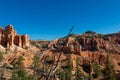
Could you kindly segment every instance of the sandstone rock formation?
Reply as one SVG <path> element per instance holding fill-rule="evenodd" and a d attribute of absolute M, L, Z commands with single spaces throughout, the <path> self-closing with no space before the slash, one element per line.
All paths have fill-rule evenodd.
<path fill-rule="evenodd" d="M 119 36 L 120 38 L 120 33 L 105 35 L 93 33 L 89 34 L 91 33 L 85 33 L 81 35 L 75 35 L 75 34 L 67 36 L 63 38 L 61 38 L 57 40 L 51 41 L 49 45 L 48 43 L 48 47 L 52 49 L 55 49 L 60 51 L 62 50 L 64 52 L 69 54 L 70 53 L 78 54 L 82 51 L 100 51 L 104 52 L 104 51 L 108 53 L 120 53 L 120 46 L 119 48 L 120 44 L 120 40 Z"/>
<path fill-rule="evenodd" d="M 68 67 L 69 63 L 69 57 L 73 68 L 72 71 L 73 74 L 75 74 L 77 64 L 77 60 L 79 63 L 81 72 L 86 76 L 90 75 L 89 74 L 87 70 L 84 68 L 90 69 L 91 74 L 93 71 L 93 64 L 96 60 L 100 65 L 101 69 L 104 69 L 104 64 L 106 60 L 106 59 L 108 55 L 113 65 L 115 65 L 115 70 L 117 75 L 118 74 L 119 76 L 120 70 L 120 33 L 112 34 L 107 34 L 105 35 L 99 34 L 92 32 L 89 31 L 81 35 L 78 35 L 74 34 L 58 39 L 51 41 L 42 41 L 44 40 L 38 41 L 36 40 L 32 41 L 31 39 L 30 43 L 32 44 L 29 44 L 29 37 L 24 35 L 18 35 L 12 26 L 12 30 L 11 32 L 9 31 L 11 27 L 10 26 L 12 25 L 8 25 L 4 31 L 1 27 L 0 32 L 1 30 L 0 37 L 0 43 L 2 46 L 0 46 L 0 47 L 3 51 L 5 46 L 6 47 L 11 47 L 15 52 L 11 54 L 3 54 L 4 62 L 5 63 L 6 63 L 10 66 L 14 67 L 20 55 L 21 56 L 24 58 L 24 61 L 22 61 L 22 67 L 26 69 L 27 72 L 31 74 L 33 73 L 34 57 L 35 56 L 39 57 L 40 65 L 40 66 L 43 70 L 43 67 L 49 71 L 49 67 L 51 68 L 55 62 L 56 65 L 59 57 L 60 52 L 61 54 L 58 64 L 57 69 L 64 69 Z M 30 46 L 26 49 L 24 49 L 22 48 L 26 46 Z M 11 46 L 14 46 L 13 49 Z M 47 65 L 46 67 L 44 66 Z M 10 70 L 12 71 L 11 68 Z M 3 45 L 4 47 L 2 47 Z M 10 28 L 7 28 L 8 27 Z"/>
<path fill-rule="evenodd" d="M 2 29 L 2 27 L 0 27 L 0 44 L 6 48 L 10 48 L 10 47 L 15 45 L 23 48 L 27 46 L 29 46 L 29 36 L 27 35 L 21 35 L 17 34 L 16 30 L 13 29 L 15 28 L 11 25 L 8 25 L 8 27 L 7 25 L 5 29 Z"/>
<path fill-rule="evenodd" d="M 85 67 L 83 66 L 87 65 L 90 69 L 92 74 L 93 70 L 93 64 L 96 60 L 100 65 L 102 70 L 103 68 L 104 70 L 104 64 L 108 55 L 112 63 L 115 67 L 116 73 L 118 74 L 120 70 L 120 59 L 119 61 L 120 55 L 120 33 L 112 34 L 106 34 L 106 35 L 94 33 L 95 32 L 87 32 L 81 35 L 78 35 L 74 34 L 58 39 L 51 41 L 47 44 L 48 46 L 48 47 L 44 52 L 43 50 L 43 54 L 40 59 L 47 57 L 49 57 L 48 60 L 50 62 L 54 61 L 56 62 L 58 58 L 60 53 L 62 53 L 62 54 L 59 60 L 60 60 L 59 67 L 65 68 L 67 65 L 68 54 L 69 55 L 71 55 L 71 60 L 73 68 L 73 73 L 75 72 L 76 68 L 76 60 L 80 63 L 81 69 L 81 71 L 85 74 L 83 75 L 88 75 L 88 71 L 87 73 L 85 69 L 84 69 Z"/>

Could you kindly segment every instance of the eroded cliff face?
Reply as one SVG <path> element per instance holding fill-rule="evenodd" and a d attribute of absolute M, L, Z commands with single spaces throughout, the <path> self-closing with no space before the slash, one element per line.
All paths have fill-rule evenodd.
<path fill-rule="evenodd" d="M 34 56 L 36 55 L 40 55 L 38 56 L 40 60 L 41 61 L 45 61 L 46 59 L 46 63 L 48 63 L 52 68 L 53 63 L 56 63 L 58 59 L 60 53 L 62 54 L 60 57 L 60 62 L 59 60 L 58 68 L 66 68 L 68 65 L 68 57 L 69 57 L 73 67 L 72 73 L 75 74 L 76 70 L 76 61 L 78 61 L 80 65 L 81 72 L 85 74 L 83 75 L 87 75 L 90 73 L 85 70 L 85 68 L 87 64 L 87 68 L 91 69 L 91 74 L 93 71 L 92 67 L 93 68 L 92 64 L 96 61 L 100 64 L 101 68 L 104 69 L 104 64 L 106 60 L 107 57 L 109 56 L 110 59 L 115 68 L 117 74 L 120 73 L 120 33 L 110 34 L 105 35 L 94 33 L 92 33 L 88 32 L 81 35 L 72 34 L 63 38 L 58 39 L 51 41 L 43 41 L 45 40 L 37 41 L 30 41 L 30 45 L 29 42 L 29 38 L 25 35 L 18 35 L 12 28 L 12 32 L 9 31 L 11 25 L 10 24 L 6 30 L 2 30 L 1 28 L 2 33 L 0 34 L 1 36 L 0 41 L 2 46 L 9 47 L 12 46 L 16 45 L 19 47 L 19 51 L 11 54 L 3 54 L 4 60 L 6 62 L 2 62 L 9 64 L 9 67 L 14 67 L 19 57 L 19 56 L 23 56 L 24 60 L 22 63 L 23 68 L 25 68 L 28 73 L 32 74 L 33 72 L 32 68 L 31 68 L 34 63 Z M 23 49 L 24 47 L 25 46 L 30 46 L 26 49 Z M 8 37 L 12 35 L 12 37 Z M 1 48 L 2 49 L 4 47 L 1 47 Z M 39 62 L 41 63 L 43 62 Z M 91 66 L 90 64 L 91 62 Z M 12 34 L 9 34 L 10 33 Z"/>
<path fill-rule="evenodd" d="M 72 53 L 77 54 L 78 54 L 82 51 L 99 51 L 111 53 L 120 53 L 120 42 L 119 44 L 120 39 L 119 36 L 120 38 L 120 33 L 117 33 L 113 35 L 109 35 L 93 34 L 85 33 L 81 35 L 72 35 L 59 39 L 53 41 L 48 44 L 48 47 L 52 49 L 61 50 L 61 49 L 67 53 L 68 53 L 68 54 L 72 52 Z"/>
<path fill-rule="evenodd" d="M 2 29 L 2 27 L 0 27 L 0 44 L 6 48 L 9 48 L 15 45 L 20 47 L 25 48 L 27 45 L 28 47 L 30 43 L 29 40 L 29 36 L 27 35 L 21 35 L 17 34 L 16 30 L 13 29 L 15 28 L 11 25 L 8 25 L 8 27 L 7 25 L 5 29 Z"/>
<path fill-rule="evenodd" d="M 87 72 L 85 71 L 84 70 L 84 65 L 89 65 L 89 60 L 91 63 L 91 64 L 95 62 L 96 60 L 99 63 L 102 68 L 104 68 L 104 64 L 106 60 L 106 59 L 108 55 L 110 59 L 113 64 L 114 66 L 115 64 L 115 69 L 119 74 L 120 68 L 120 42 L 119 44 L 120 40 L 120 33 L 105 35 L 94 33 L 94 34 L 89 33 L 85 33 L 81 35 L 76 35 L 74 34 L 67 36 L 66 37 L 54 40 L 47 44 L 47 49 L 43 51 L 43 55 L 42 56 L 43 58 L 48 57 L 50 58 L 50 61 L 57 61 L 59 54 L 62 53 L 61 58 L 60 56 L 60 61 L 59 66 L 63 67 L 67 66 L 66 62 L 65 62 L 67 59 L 67 55 L 71 55 L 71 59 L 73 66 L 73 74 L 76 69 L 76 58 L 79 61 L 82 68 L 81 70 L 86 76 Z"/>

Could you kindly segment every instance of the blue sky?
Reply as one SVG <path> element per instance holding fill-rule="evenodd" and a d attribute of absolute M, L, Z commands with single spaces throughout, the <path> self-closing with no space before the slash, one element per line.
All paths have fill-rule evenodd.
<path fill-rule="evenodd" d="M 91 30 L 100 33 L 104 34 L 107 33 L 112 33 L 120 31 L 120 0 L 0 0 L 0 25 L 4 27 L 3 28 L 9 24 L 11 24 L 14 26 L 18 33 L 23 34 L 29 34 L 32 40 L 33 39 L 42 39 L 51 40 L 62 37 L 68 34 L 69 29 L 74 25 L 75 25 L 75 27 L 73 31 L 73 33 L 80 34 L 88 30 Z"/>

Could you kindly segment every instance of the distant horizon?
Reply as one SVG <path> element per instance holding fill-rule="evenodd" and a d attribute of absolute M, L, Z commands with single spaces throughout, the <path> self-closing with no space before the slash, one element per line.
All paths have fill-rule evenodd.
<path fill-rule="evenodd" d="M 103 34 L 115 33 L 120 31 L 120 0 L 56 0 L 58 1 L 54 0 L 0 0 L 1 7 L 0 8 L 1 13 L 0 14 L 0 26 L 6 27 L 8 24 L 12 24 L 19 34 L 29 34 L 32 40 L 40 39 L 51 40 L 52 40 L 63 37 L 67 35 L 70 29 L 74 24 L 75 26 L 73 33 L 77 34 L 81 34 L 88 30 L 93 31 L 98 33 Z"/>
<path fill-rule="evenodd" d="M 48 40 L 48 41 L 51 41 L 51 40 L 56 40 L 56 39 L 63 38 L 63 37 L 67 36 L 66 34 L 65 36 L 61 36 L 62 37 L 54 38 L 54 39 L 39 39 L 39 36 L 38 39 L 30 39 L 30 40 Z M 115 34 L 115 33 L 119 33 L 119 31 L 118 32 L 113 32 L 113 33 L 98 33 L 99 34 L 105 35 L 105 34 Z M 82 33 L 72 33 L 72 34 L 81 35 L 86 32 L 86 31 Z M 28 35 L 30 35 L 28 34 Z M 97 33 L 97 32 L 96 32 Z"/>
<path fill-rule="evenodd" d="M 51 39 L 47 39 L 43 38 L 43 39 L 42 38 L 40 39 L 39 36 L 35 35 L 33 35 L 38 37 L 36 39 L 32 39 L 31 36 L 32 35 L 29 35 L 30 34 L 19 32 L 21 33 L 17 32 L 19 34 L 24 35 L 28 35 L 30 36 L 30 40 L 45 40 L 51 41 L 52 40 L 58 39 L 64 37 L 68 35 L 68 32 L 66 35 L 60 36 L 57 38 Z M 102 34 L 112 34 L 120 32 L 120 31 L 113 32 L 105 33 L 100 33 L 95 31 L 89 30 L 87 30 L 81 33 L 75 33 L 73 32 L 75 28 L 74 28 L 71 34 L 76 34 L 80 35 L 88 31 L 97 32 L 95 33 Z M 17 31 L 14 25 L 10 24 L 9 24 L 5 26 L 0 26 L 1 27 L 3 28 L 1 29 L 5 29 L 6 26 L 11 25 L 13 26 L 16 31 Z M 59 35 L 58 33 L 57 35 Z M 69 33 L 69 30 L 68 31 Z M 41 33 L 41 35 L 42 35 L 42 34 Z M 54 36 L 54 35 L 53 34 L 53 36 Z M 44 36 L 43 35 L 43 37 L 44 37 Z"/>

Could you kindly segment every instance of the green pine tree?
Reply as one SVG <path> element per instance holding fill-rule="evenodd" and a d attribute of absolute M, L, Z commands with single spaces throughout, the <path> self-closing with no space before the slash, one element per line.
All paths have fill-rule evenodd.
<path fill-rule="evenodd" d="M 81 66 L 79 66 L 78 57 L 76 60 L 76 75 L 75 73 L 76 79 L 74 80 L 85 80 L 85 78 L 82 72 L 81 72 L 79 67 Z"/>
<path fill-rule="evenodd" d="M 113 65 L 110 61 L 108 56 L 107 56 L 105 64 L 104 75 L 104 77 L 110 80 L 116 80 L 115 75 L 115 69 Z"/>
<path fill-rule="evenodd" d="M 95 61 L 93 64 L 94 76 L 95 78 L 99 78 L 98 77 L 102 76 L 102 72 L 100 68 L 100 64 L 99 66 L 98 62 Z"/>
<path fill-rule="evenodd" d="M 0 63 L 3 59 L 3 54 L 4 53 L 0 52 Z"/>
<path fill-rule="evenodd" d="M 3 76 L 3 71 L 4 73 L 3 68 L 3 66 L 1 66 L 0 71 L 0 79 L 2 80 Z M 0 52 L 0 65 L 3 59 L 3 54 L 4 53 Z"/>
<path fill-rule="evenodd" d="M 71 59 L 71 55 L 68 55 L 68 68 L 65 70 L 66 74 L 66 78 L 69 80 L 71 80 L 72 77 L 72 73 L 71 72 L 73 67 L 72 66 Z"/>
<path fill-rule="evenodd" d="M 60 71 L 60 80 L 71 80 L 72 76 L 72 72 L 71 74 L 72 69 L 71 56 L 69 54 L 67 58 L 67 64 L 68 62 L 67 68 L 63 69 L 63 71 Z"/>
<path fill-rule="evenodd" d="M 33 61 L 34 72 L 35 77 L 39 71 L 39 58 L 36 54 L 34 57 L 34 61 L 33 59 L 34 63 Z"/>
<path fill-rule="evenodd" d="M 14 67 L 12 74 L 11 80 L 30 80 L 30 79 L 27 74 L 25 69 L 21 66 L 22 62 L 24 59 L 22 56 L 19 56 L 18 61 L 17 61 L 15 66 Z M 32 78 L 31 80 L 33 80 Z"/>

